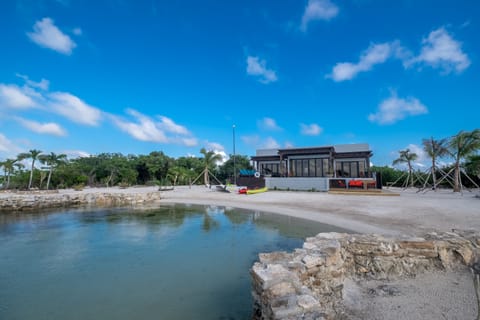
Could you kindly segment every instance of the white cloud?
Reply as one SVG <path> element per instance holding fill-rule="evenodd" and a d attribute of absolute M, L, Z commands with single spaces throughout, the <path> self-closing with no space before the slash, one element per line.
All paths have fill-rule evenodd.
<path fill-rule="evenodd" d="M 374 44 L 370 45 L 368 49 L 363 52 L 358 62 L 354 63 L 346 62 L 338 63 L 334 66 L 331 74 L 326 77 L 330 77 L 337 82 L 353 79 L 358 73 L 371 70 L 375 65 L 383 63 L 395 53 L 400 50 L 399 43 L 395 41 L 391 43 Z"/>
<path fill-rule="evenodd" d="M 59 125 L 55 123 L 49 122 L 51 123 L 41 123 L 34 121 L 18 117 L 14 117 L 21 125 L 30 130 L 37 133 L 44 134 L 49 134 L 59 136 L 64 136 L 66 135 L 66 131 Z"/>
<path fill-rule="evenodd" d="M 277 81 L 278 80 L 275 71 L 266 68 L 266 60 L 260 60 L 259 57 L 247 56 L 247 67 L 246 71 L 248 75 L 254 76 L 258 78 L 259 82 L 266 84 Z"/>
<path fill-rule="evenodd" d="M 270 149 L 275 149 L 280 148 L 280 144 L 273 138 L 271 137 L 269 137 L 265 139 L 261 145 L 261 148 Z"/>
<path fill-rule="evenodd" d="M 7 138 L 6 136 L 1 133 L 0 134 L 0 153 L 2 153 L 7 157 L 13 156 L 17 154 L 21 151 L 19 147 L 14 143 Z"/>
<path fill-rule="evenodd" d="M 166 138 L 165 132 L 158 128 L 156 123 L 150 118 L 132 109 L 128 109 L 126 112 L 135 118 L 136 122 L 131 122 L 125 121 L 117 117 L 113 117 L 114 123 L 123 131 L 129 134 L 136 139 L 142 141 L 165 143 L 169 142 L 167 136 Z"/>
<path fill-rule="evenodd" d="M 183 126 L 179 125 L 174 122 L 169 118 L 164 116 L 160 116 L 161 124 L 160 122 L 159 127 L 168 132 L 174 133 L 182 135 L 186 135 L 190 134 L 188 130 Z"/>
<path fill-rule="evenodd" d="M 262 119 L 257 121 L 257 123 L 258 127 L 264 130 L 274 131 L 278 131 L 282 130 L 282 128 L 278 126 L 278 125 L 274 119 L 266 117 Z"/>
<path fill-rule="evenodd" d="M 31 96 L 28 95 L 23 88 L 19 88 L 18 86 L 14 85 L 10 85 L 0 84 L 0 108 L 4 107 L 8 108 L 19 109 L 25 109 L 30 108 L 35 106 L 35 103 Z"/>
<path fill-rule="evenodd" d="M 219 143 L 215 142 L 209 142 L 207 141 L 205 145 L 207 150 L 214 150 L 223 151 L 225 150 L 224 146 Z"/>
<path fill-rule="evenodd" d="M 280 148 L 280 144 L 273 138 L 271 137 L 267 137 L 267 138 L 262 140 L 259 135 L 253 135 L 249 136 L 242 136 L 241 139 L 245 144 L 251 146 L 255 148 L 261 149 L 265 148 L 266 149 L 271 149 Z"/>
<path fill-rule="evenodd" d="M 303 124 L 300 124 L 301 130 L 301 134 L 305 135 L 316 136 L 320 135 L 322 133 L 323 129 L 318 125 L 314 123 L 309 125 L 305 124 L 301 123 Z"/>
<path fill-rule="evenodd" d="M 49 103 L 49 107 L 54 111 L 59 114 L 69 119 L 74 122 L 82 124 L 94 126 L 98 124 L 101 118 L 101 111 L 94 107 L 89 105 L 83 101 L 79 98 L 69 93 L 63 92 L 53 92 L 48 96 L 51 100 Z"/>
<path fill-rule="evenodd" d="M 16 76 L 22 79 L 26 82 L 27 87 L 33 88 L 37 88 L 42 90 L 47 91 L 49 87 L 50 82 L 47 80 L 42 78 L 40 82 L 37 82 L 30 80 L 28 76 L 20 74 L 17 73 Z"/>
<path fill-rule="evenodd" d="M 461 50 L 461 43 L 457 41 L 442 27 L 433 31 L 422 41 L 423 45 L 420 54 L 416 57 L 406 62 L 406 67 L 415 64 L 424 64 L 432 67 L 441 69 L 446 73 L 453 71 L 460 72 L 469 67 L 471 63 L 467 55 Z"/>
<path fill-rule="evenodd" d="M 300 28 L 302 31 L 306 31 L 309 23 L 316 20 L 329 20 L 333 18 L 338 15 L 339 9 L 336 5 L 329 0 L 309 0 L 304 12 L 302 19 Z"/>
<path fill-rule="evenodd" d="M 423 147 L 415 144 L 409 144 L 407 147 L 410 151 L 411 152 L 416 154 L 417 155 L 417 159 L 415 161 L 416 166 L 425 167 L 425 163 L 429 161 L 429 157 L 428 156 L 424 150 Z"/>
<path fill-rule="evenodd" d="M 287 143 L 286 141 L 284 145 L 285 147 L 286 148 L 293 148 L 295 146 L 292 142 L 287 141 Z"/>
<path fill-rule="evenodd" d="M 51 49 L 63 54 L 69 55 L 73 52 L 71 51 L 76 47 L 76 43 L 67 35 L 62 32 L 59 28 L 54 25 L 54 21 L 50 18 L 44 18 L 36 22 L 33 27 L 34 31 L 27 33 L 28 37 L 34 42 L 40 46 Z"/>
<path fill-rule="evenodd" d="M 198 141 L 197 139 L 192 137 L 193 138 L 181 138 L 180 140 L 180 144 L 181 144 L 188 147 L 193 147 L 198 145 Z"/>
<path fill-rule="evenodd" d="M 65 154 L 66 154 L 68 159 L 77 158 L 90 157 L 91 155 L 91 154 L 85 151 L 81 150 L 66 150 L 60 153 Z"/>
<path fill-rule="evenodd" d="M 423 147 L 415 144 L 408 144 L 405 148 L 401 149 L 404 150 L 408 149 L 410 153 L 415 153 L 417 156 L 417 160 L 411 162 L 413 167 L 417 167 L 419 169 L 423 169 L 430 166 L 431 160 L 423 149 Z M 391 151 L 389 156 L 393 159 L 397 159 L 399 156 L 399 151 Z M 405 163 L 400 163 L 395 166 L 402 168 L 407 168 L 407 164 Z M 389 166 L 392 167 L 394 166 Z"/>
<path fill-rule="evenodd" d="M 181 135 L 189 135 L 190 133 L 187 129 L 182 126 L 176 124 L 169 118 L 161 116 L 159 117 L 161 121 L 159 122 L 133 109 L 127 109 L 126 112 L 135 119 L 132 121 L 128 121 L 116 116 L 111 115 L 112 121 L 123 131 L 127 133 L 137 140 L 149 142 L 168 143 L 174 143 L 189 146 L 196 146 L 198 143 L 197 139 L 193 137 L 171 137 L 167 136 L 167 133 L 173 133 Z"/>
<path fill-rule="evenodd" d="M 424 114 L 428 113 L 427 107 L 421 103 L 418 99 L 412 97 L 408 97 L 405 99 L 399 98 L 394 94 L 388 98 L 381 102 L 376 113 L 368 115 L 368 118 L 371 122 L 375 122 L 381 125 L 385 125 L 392 124 L 407 117 L 412 116 Z"/>

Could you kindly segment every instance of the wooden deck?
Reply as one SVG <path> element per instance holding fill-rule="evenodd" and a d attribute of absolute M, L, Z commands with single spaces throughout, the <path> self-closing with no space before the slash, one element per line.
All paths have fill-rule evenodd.
<path fill-rule="evenodd" d="M 399 193 L 395 193 L 391 191 L 382 189 L 363 189 L 357 188 L 359 189 L 349 188 L 350 189 L 342 188 L 329 188 L 331 189 L 327 192 L 330 194 L 354 195 L 361 195 L 382 196 L 400 196 L 400 194 Z"/>

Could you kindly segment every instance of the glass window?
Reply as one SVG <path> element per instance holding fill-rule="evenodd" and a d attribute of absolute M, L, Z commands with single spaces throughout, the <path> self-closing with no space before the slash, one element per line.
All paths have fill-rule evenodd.
<path fill-rule="evenodd" d="M 366 177 L 365 167 L 365 163 L 364 161 L 360 161 L 359 164 L 359 177 Z"/>
<path fill-rule="evenodd" d="M 297 171 L 298 173 L 297 169 L 296 162 L 295 160 L 291 160 L 290 163 L 290 172 L 291 172 L 290 176 L 297 176 Z"/>
<path fill-rule="evenodd" d="M 329 159 L 322 159 L 323 165 L 323 176 L 327 176 L 326 175 L 331 173 L 329 162 Z"/>
<path fill-rule="evenodd" d="M 302 163 L 303 169 L 302 174 L 303 172 L 302 176 L 304 177 L 308 177 L 309 175 L 309 160 L 307 159 L 303 160 Z"/>
<path fill-rule="evenodd" d="M 350 162 L 350 177 L 356 177 L 354 178 L 358 177 L 358 162 L 356 161 L 352 162 Z"/>
<path fill-rule="evenodd" d="M 322 171 L 322 159 L 316 159 L 315 162 L 315 169 L 316 173 L 315 176 L 320 177 L 324 176 L 323 172 Z"/>
<path fill-rule="evenodd" d="M 309 171 L 308 176 L 313 177 L 317 176 L 316 175 L 316 160 L 314 159 L 310 159 L 308 163 L 309 163 Z"/>

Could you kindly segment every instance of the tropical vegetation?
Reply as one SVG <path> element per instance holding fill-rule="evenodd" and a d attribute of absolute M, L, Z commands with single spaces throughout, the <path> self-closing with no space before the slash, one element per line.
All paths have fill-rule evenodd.
<path fill-rule="evenodd" d="M 185 157 L 173 158 L 166 155 L 161 151 L 154 151 L 147 155 L 124 155 L 120 153 L 106 153 L 70 159 L 64 154 L 46 153 L 33 149 L 28 152 L 19 154 L 16 159 L 7 159 L 0 162 L 0 169 L 3 174 L 0 178 L 0 184 L 3 189 L 49 189 L 68 188 L 76 186 L 108 187 L 112 186 L 149 185 L 186 185 L 192 183 L 197 176 L 203 177 L 203 179 L 198 179 L 197 184 L 210 183 L 210 177 L 204 173 L 209 173 L 221 182 L 231 181 L 233 176 L 232 156 L 223 164 L 221 155 L 209 150 L 203 149 L 199 150 L 203 157 Z M 248 156 L 242 156 L 236 155 L 236 169 L 252 169 Z M 28 169 L 24 166 L 28 161 Z"/>
<path fill-rule="evenodd" d="M 399 157 L 393 161 L 393 165 L 405 163 L 407 167 L 407 175 L 405 176 L 404 172 L 393 168 L 381 167 L 372 168 L 372 170 L 382 173 L 384 183 L 388 181 L 392 182 L 397 182 L 397 185 L 410 186 L 423 186 L 430 185 L 430 179 L 432 179 L 432 190 L 439 186 L 446 187 L 452 187 L 454 192 L 460 192 L 463 187 L 478 187 L 480 184 L 480 129 L 475 129 L 471 131 L 461 131 L 452 137 L 437 140 L 432 137 L 431 138 L 422 140 L 423 149 L 425 153 L 431 160 L 431 166 L 427 172 L 418 169 L 414 170 L 413 166 L 414 162 L 418 159 L 418 155 L 408 149 L 399 151 Z M 439 166 L 438 159 L 443 159 L 443 165 Z"/>

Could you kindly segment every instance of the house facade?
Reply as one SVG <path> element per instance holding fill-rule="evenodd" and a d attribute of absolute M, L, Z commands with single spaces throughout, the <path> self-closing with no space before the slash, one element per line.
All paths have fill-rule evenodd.
<path fill-rule="evenodd" d="M 368 178 L 371 176 L 370 170 L 370 159 L 372 155 L 369 145 L 365 143 L 359 144 L 348 144 L 325 146 L 296 148 L 274 149 L 260 149 L 256 151 L 256 155 L 251 157 L 257 171 L 266 179 L 268 187 L 303 189 L 307 189 L 328 190 L 329 179 L 344 178 L 347 182 L 349 179 Z"/>

